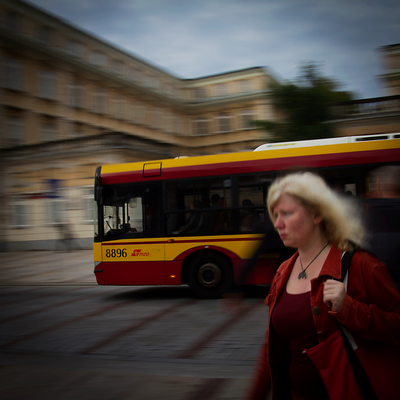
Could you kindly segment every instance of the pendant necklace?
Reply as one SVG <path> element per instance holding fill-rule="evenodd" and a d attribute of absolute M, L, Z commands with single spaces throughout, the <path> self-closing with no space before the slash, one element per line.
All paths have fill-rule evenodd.
<path fill-rule="evenodd" d="M 302 271 L 299 273 L 298 277 L 299 281 L 301 279 L 306 279 L 307 277 L 306 271 L 308 268 L 316 259 L 328 245 L 329 244 L 329 240 L 328 242 L 322 249 L 314 258 L 307 266 L 304 270 L 301 259 L 301 257 L 299 257 L 300 261 L 300 263 Z"/>

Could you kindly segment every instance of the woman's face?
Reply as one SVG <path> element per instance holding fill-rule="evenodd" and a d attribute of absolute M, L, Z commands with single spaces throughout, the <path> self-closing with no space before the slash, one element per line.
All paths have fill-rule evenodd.
<path fill-rule="evenodd" d="M 286 247 L 300 248 L 308 245 L 312 240 L 316 239 L 316 234 L 320 232 L 319 226 L 321 219 L 307 209 L 296 199 L 290 195 L 284 194 L 278 200 L 273 210 L 275 219 L 276 220 L 274 225 Z"/>

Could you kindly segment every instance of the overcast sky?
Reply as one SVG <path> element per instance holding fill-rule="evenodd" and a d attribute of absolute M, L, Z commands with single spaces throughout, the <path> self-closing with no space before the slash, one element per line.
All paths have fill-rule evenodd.
<path fill-rule="evenodd" d="M 72 24 L 180 78 L 195 78 L 249 67 L 260 66 L 266 67 L 280 80 L 293 80 L 299 75 L 299 66 L 305 62 L 314 62 L 321 66 L 321 73 L 340 82 L 344 90 L 353 91 L 358 99 L 382 96 L 386 94 L 378 76 L 382 71 L 382 63 L 378 49 L 382 46 L 400 43 L 400 0 L 30 0 L 31 3 Z"/>

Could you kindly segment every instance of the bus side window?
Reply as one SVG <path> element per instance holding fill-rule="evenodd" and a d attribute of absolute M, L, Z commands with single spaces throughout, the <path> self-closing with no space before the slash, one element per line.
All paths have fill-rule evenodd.
<path fill-rule="evenodd" d="M 134 233 L 143 232 L 143 224 L 142 197 L 131 197 L 128 202 L 129 208 L 128 206 L 129 219 L 128 224 L 129 222 L 129 232 Z"/>
<path fill-rule="evenodd" d="M 153 197 L 146 198 L 143 205 L 144 217 L 144 222 L 143 227 L 145 232 L 152 232 L 152 234 L 156 234 L 159 226 L 159 217 L 158 213 L 159 209 L 157 200 L 158 201 L 157 197 Z"/>
<path fill-rule="evenodd" d="M 239 192 L 239 205 L 240 209 L 239 218 L 239 228 L 240 232 L 262 232 L 265 228 L 265 223 L 269 217 L 266 213 L 266 198 L 268 190 L 267 188 L 272 180 L 272 177 L 264 175 L 247 175 L 243 176 L 240 176 L 238 180 Z"/>

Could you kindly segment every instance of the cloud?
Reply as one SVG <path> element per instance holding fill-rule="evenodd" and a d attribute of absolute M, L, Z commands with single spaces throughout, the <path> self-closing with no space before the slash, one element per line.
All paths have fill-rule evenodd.
<path fill-rule="evenodd" d="M 36 4 L 88 31 L 109 41 L 131 53 L 180 77 L 192 78 L 256 66 L 267 66 L 284 79 L 295 79 L 301 62 L 310 61 L 324 65 L 323 74 L 344 83 L 345 89 L 357 92 L 360 97 L 372 97 L 381 95 L 381 87 L 375 77 L 382 72 L 377 47 L 400 42 L 398 23 L 400 16 L 400 3 L 396 0 L 196 0 L 189 1 L 175 0 L 84 0 L 69 3 L 64 0 L 31 0 Z"/>

